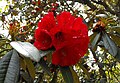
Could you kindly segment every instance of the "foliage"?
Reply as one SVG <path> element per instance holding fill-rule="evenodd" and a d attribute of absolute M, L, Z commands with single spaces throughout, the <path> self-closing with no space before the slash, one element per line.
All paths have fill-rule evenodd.
<path fill-rule="evenodd" d="M 7 0 L 7 4 L 4 10 L 5 11 L 1 11 L 0 10 L 1 14 L 0 18 L 2 23 L 0 29 L 4 30 L 8 30 L 8 34 L 9 35 L 5 36 L 2 34 L 0 34 L 0 58 L 1 56 L 0 63 L 0 82 L 3 83 L 19 83 L 17 82 L 22 83 L 24 82 L 29 83 L 65 83 L 63 82 L 70 83 L 112 83 L 116 83 L 120 82 L 120 27 L 120 5 L 119 0 L 12 0 L 12 3 L 8 0 Z M 54 49 L 52 49 L 48 51 L 39 51 L 40 57 L 41 55 L 40 60 L 36 63 L 36 58 L 34 52 L 33 53 L 28 49 L 20 49 L 28 52 L 27 58 L 24 54 L 19 53 L 19 50 L 15 51 L 10 44 L 10 42 L 15 41 L 30 42 L 28 46 L 34 43 L 34 32 L 37 27 L 37 24 L 39 21 L 48 11 L 54 12 L 56 14 L 62 11 L 70 11 L 75 17 L 80 16 L 84 18 L 85 19 L 84 21 L 87 25 L 89 29 L 90 36 L 90 40 L 88 52 L 80 60 L 76 65 L 67 67 L 56 66 L 51 64 L 51 56 Z M 31 59 L 32 56 L 35 60 Z M 20 45 L 14 45 L 15 47 Z M 31 57 L 29 55 L 32 53 Z M 37 53 L 36 56 L 38 57 Z"/>

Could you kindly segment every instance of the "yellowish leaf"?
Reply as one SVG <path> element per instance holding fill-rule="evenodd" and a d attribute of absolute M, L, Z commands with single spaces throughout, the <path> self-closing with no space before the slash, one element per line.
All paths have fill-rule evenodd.
<path fill-rule="evenodd" d="M 30 59 L 25 57 L 24 60 L 25 58 L 26 65 L 30 75 L 34 80 L 35 77 L 35 69 L 33 64 L 31 60 Z"/>

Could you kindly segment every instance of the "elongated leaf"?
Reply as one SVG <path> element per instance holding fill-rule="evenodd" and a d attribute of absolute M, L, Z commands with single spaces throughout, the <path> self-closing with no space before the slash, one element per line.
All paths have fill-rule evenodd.
<path fill-rule="evenodd" d="M 52 52 L 52 50 L 42 51 L 41 49 L 39 52 L 41 56 L 42 57 Z"/>
<path fill-rule="evenodd" d="M 74 83 L 74 79 L 73 78 L 72 73 L 69 67 L 60 67 L 60 70 L 64 79 L 65 82 L 68 83 Z"/>
<path fill-rule="evenodd" d="M 109 34 L 114 42 L 119 46 L 120 46 L 120 37 L 116 35 L 112 34 Z"/>
<path fill-rule="evenodd" d="M 30 43 L 26 42 L 14 41 L 10 43 L 13 48 L 18 51 L 18 52 L 26 57 L 28 57 L 33 60 L 37 62 L 39 61 L 41 57 L 37 48 Z"/>
<path fill-rule="evenodd" d="M 24 80 L 28 83 L 33 83 L 33 79 L 31 77 L 28 72 L 20 71 L 20 74 Z"/>
<path fill-rule="evenodd" d="M 111 29 L 118 32 L 119 34 L 120 32 L 120 25 L 116 26 L 113 26 Z"/>
<path fill-rule="evenodd" d="M 79 78 L 77 74 L 73 68 L 71 66 L 70 69 L 71 70 L 74 81 L 74 83 L 80 83 Z"/>
<path fill-rule="evenodd" d="M 95 45 L 97 44 L 99 39 L 100 39 L 100 34 L 102 33 L 98 33 L 95 37 L 91 44 L 93 49 L 94 49 Z"/>
<path fill-rule="evenodd" d="M 29 58 L 24 58 L 26 65 L 30 75 L 34 81 L 35 75 L 35 70 L 34 66 L 32 62 Z"/>
<path fill-rule="evenodd" d="M 24 58 L 21 58 L 20 56 L 20 67 L 25 71 L 26 70 L 26 66 Z"/>
<path fill-rule="evenodd" d="M 89 80 L 90 78 L 90 74 L 87 70 L 81 63 L 80 61 L 79 66 L 87 76 L 88 78 Z"/>
<path fill-rule="evenodd" d="M 47 72 L 48 75 L 51 75 L 50 68 L 49 68 L 47 63 L 45 63 L 47 62 L 42 59 L 44 58 L 41 58 L 39 62 L 40 66 L 42 67 L 45 72 Z"/>
<path fill-rule="evenodd" d="M 94 34 L 90 35 L 90 42 L 92 42 L 97 34 L 98 33 L 92 33 Z"/>
<path fill-rule="evenodd" d="M 118 60 L 119 60 L 120 63 L 120 48 L 118 48 L 118 52 L 116 56 L 114 57 Z"/>
<path fill-rule="evenodd" d="M 114 56 L 116 56 L 117 52 L 117 46 L 116 45 L 104 31 L 102 37 L 105 48 L 109 51 L 108 52 Z"/>
<path fill-rule="evenodd" d="M 11 51 L 4 56 L 3 57 L 0 61 L 0 83 L 18 83 L 19 73 L 19 58 L 18 53 L 14 50 Z"/>

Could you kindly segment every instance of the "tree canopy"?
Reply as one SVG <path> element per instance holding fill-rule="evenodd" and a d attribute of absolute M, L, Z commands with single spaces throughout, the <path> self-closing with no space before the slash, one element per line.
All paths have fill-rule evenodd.
<path fill-rule="evenodd" d="M 0 36 L 0 83 L 37 83 L 116 83 L 120 82 L 120 5 L 119 0 L 9 0 L 2 0 L 7 3 L 4 9 L 0 8 Z M 70 12 L 73 17 L 77 19 L 79 17 L 83 19 L 82 23 L 86 25 L 88 30 L 89 42 L 87 53 L 82 57 L 80 59 L 75 65 L 66 66 L 56 65 L 52 64 L 52 55 L 56 48 L 51 47 L 50 49 L 44 50 L 37 50 L 34 45 L 35 40 L 35 33 L 36 29 L 40 26 L 45 26 L 49 25 L 54 22 L 46 23 L 49 21 L 44 19 L 45 24 L 39 24 L 39 22 L 42 22 L 45 16 L 47 19 L 51 20 L 50 16 L 47 18 L 46 14 L 50 12 L 54 13 L 55 22 L 59 21 L 60 16 L 59 14 L 64 11 Z M 84 39 L 82 45 L 76 41 L 78 40 L 74 40 L 77 45 L 72 42 L 74 44 L 69 44 L 69 53 L 77 54 L 76 49 L 77 51 L 80 44 L 82 46 L 81 49 L 84 48 L 85 41 Z M 68 34 L 71 35 L 65 37 L 70 37 L 74 35 L 81 36 L 76 33 L 78 31 L 74 32 L 70 31 L 74 34 Z M 62 33 L 58 32 L 57 36 L 58 40 L 61 34 Z M 44 34 L 42 38 L 48 38 Z M 72 21 L 66 18 L 65 19 L 72 23 Z M 7 35 L 3 35 L 6 30 Z M 77 24 L 78 20 L 75 26 L 79 26 Z M 70 30 L 66 29 L 66 33 L 68 31 Z M 58 30 L 52 30 L 54 32 Z M 70 49 L 72 46 L 72 50 Z M 46 42 L 41 42 L 44 43 Z M 68 60 L 69 62 L 69 57 Z"/>

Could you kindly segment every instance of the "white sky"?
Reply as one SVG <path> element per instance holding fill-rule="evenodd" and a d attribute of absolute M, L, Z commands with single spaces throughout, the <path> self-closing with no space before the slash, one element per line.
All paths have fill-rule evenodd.
<path fill-rule="evenodd" d="M 7 4 L 8 3 L 4 0 L 1 0 L 0 3 L 0 8 L 2 11 L 3 12 L 5 8 L 5 7 Z M 8 30 L 4 30 L 1 28 L 2 22 L 0 20 L 0 34 L 4 35 L 6 37 L 8 34 Z M 0 15 L 1 15 L 1 14 L 0 13 Z"/>

